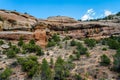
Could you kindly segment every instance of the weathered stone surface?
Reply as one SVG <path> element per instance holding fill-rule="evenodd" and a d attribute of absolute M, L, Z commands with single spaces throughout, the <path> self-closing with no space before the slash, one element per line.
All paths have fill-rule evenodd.
<path fill-rule="evenodd" d="M 76 23 L 77 21 L 73 18 L 72 18 L 65 16 L 51 16 L 53 17 L 48 17 L 47 20 L 51 22 L 56 22 L 69 23 Z"/>
<path fill-rule="evenodd" d="M 4 49 L 8 49 L 10 46 L 8 44 L 4 44 L 0 46 Z"/>
<path fill-rule="evenodd" d="M 6 39 L 15 40 L 19 40 L 21 36 L 24 40 L 28 40 L 33 39 L 33 32 L 19 31 L 16 32 L 12 31 L 3 31 L 1 32 L 0 33 L 0 39 Z"/>
<path fill-rule="evenodd" d="M 98 39 L 106 37 L 113 35 L 119 35 L 120 33 L 120 27 L 119 23 L 107 22 L 104 21 L 104 22 L 99 21 L 95 22 L 89 22 L 91 21 L 87 22 L 82 22 L 70 23 L 58 22 L 42 21 L 40 21 L 45 23 L 47 24 L 49 29 L 52 31 L 54 31 L 60 33 L 60 34 L 69 36 L 75 38 L 81 38 L 88 37 Z"/>
<path fill-rule="evenodd" d="M 35 43 L 43 48 L 47 45 L 47 38 L 46 31 L 44 30 L 37 29 L 36 31 L 35 29 L 34 36 L 34 37 L 37 42 Z"/>
<path fill-rule="evenodd" d="M 1 26 L 3 30 L 9 30 L 13 29 L 20 30 L 20 29 L 25 30 L 31 29 L 33 24 L 37 22 L 37 19 L 34 17 L 30 15 L 26 14 L 19 13 L 15 11 L 1 10 L 0 11 L 0 17 L 2 20 L 1 19 L 2 23 L 2 27 L 0 22 L 0 26 Z"/>

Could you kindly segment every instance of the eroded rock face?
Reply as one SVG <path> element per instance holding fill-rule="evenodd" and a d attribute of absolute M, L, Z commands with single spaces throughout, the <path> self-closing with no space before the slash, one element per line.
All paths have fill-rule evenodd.
<path fill-rule="evenodd" d="M 33 34 L 33 32 L 19 31 L 16 32 L 12 31 L 4 31 L 0 32 L 0 39 L 6 39 L 10 40 L 8 39 L 13 40 L 19 40 L 21 36 L 24 40 L 29 40 L 34 39 Z"/>
<path fill-rule="evenodd" d="M 17 13 L 19 12 L 14 11 L 0 10 L 0 22 L 3 22 L 1 23 L 0 23 L 2 30 L 20 30 L 20 29 L 24 30 L 28 30 L 32 28 L 32 25 L 36 23 L 37 21 L 38 20 L 34 17 L 27 14 Z"/>
<path fill-rule="evenodd" d="M 42 48 L 46 48 L 45 47 L 47 44 L 47 38 L 46 31 L 45 30 L 37 29 L 36 31 L 35 29 L 34 35 L 35 41 L 36 39 L 36 44 L 42 47 Z"/>
<path fill-rule="evenodd" d="M 58 22 L 61 23 L 59 22 L 64 23 L 76 23 L 77 21 L 73 18 L 72 18 L 65 16 L 51 16 L 53 17 L 48 17 L 47 20 L 51 22 Z"/>
<path fill-rule="evenodd" d="M 102 22 L 99 21 L 95 22 L 85 22 L 69 23 L 63 23 L 59 22 L 58 24 L 58 22 L 54 22 L 54 23 L 48 21 L 44 21 L 44 23 L 45 23 L 50 26 L 48 28 L 52 31 L 54 31 L 66 36 L 69 36 L 73 38 L 83 38 L 88 37 L 92 38 L 99 39 L 111 36 L 112 35 L 119 35 L 120 33 L 120 27 L 119 23 L 109 22 L 104 22 L 106 21 Z"/>

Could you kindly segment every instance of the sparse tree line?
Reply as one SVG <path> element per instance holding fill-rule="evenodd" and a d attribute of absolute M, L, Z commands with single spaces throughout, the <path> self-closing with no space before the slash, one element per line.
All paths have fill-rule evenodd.
<path fill-rule="evenodd" d="M 6 54 L 8 58 L 14 58 L 18 56 L 16 55 L 20 53 L 23 54 L 32 53 L 32 52 L 39 56 L 44 55 L 44 53 L 40 46 L 36 45 L 34 40 L 30 40 L 29 43 L 25 43 L 22 39 L 21 37 L 18 43 L 18 47 L 17 45 L 13 45 L 10 41 L 8 44 L 10 47 L 9 49 L 5 49 L 3 52 L 3 54 Z M 5 43 L 2 41 L 0 41 L 1 46 L 3 44 Z"/>
<path fill-rule="evenodd" d="M 105 45 L 109 47 L 109 49 L 113 49 L 116 50 L 116 54 L 114 55 L 113 56 L 113 63 L 111 60 L 106 54 L 104 54 L 99 58 L 101 59 L 100 64 L 102 66 L 109 66 L 111 70 L 119 73 L 120 69 L 120 37 L 115 37 L 111 36 L 110 38 L 105 38 L 99 41 L 97 41 L 93 39 L 84 39 L 84 42 L 87 47 L 85 47 L 82 43 L 75 40 L 76 39 L 69 40 L 71 39 L 69 37 L 65 37 L 63 40 L 64 41 L 70 40 L 70 43 L 69 45 L 72 47 L 76 47 L 76 50 L 74 51 L 73 52 L 74 55 L 70 55 L 68 60 L 66 61 L 64 60 L 60 57 L 59 56 L 55 62 L 51 57 L 51 59 L 49 63 L 46 59 L 43 59 L 41 64 L 38 63 L 37 56 L 20 57 L 18 57 L 15 55 L 21 53 L 23 54 L 35 52 L 34 53 L 39 56 L 44 55 L 44 53 L 40 47 L 36 45 L 34 40 L 30 40 L 29 43 L 24 43 L 24 42 L 21 37 L 19 41 L 17 46 L 10 43 L 9 44 L 10 48 L 6 50 L 3 51 L 3 53 L 7 55 L 8 58 L 17 58 L 17 61 L 18 65 L 21 65 L 23 71 L 27 72 L 28 76 L 28 78 L 32 78 L 34 80 L 65 80 L 70 78 L 71 76 L 70 70 L 71 70 L 76 66 L 73 63 L 74 60 L 79 60 L 81 55 L 86 55 L 88 58 L 90 55 L 89 51 L 88 53 L 88 48 L 91 49 L 93 49 L 96 45 L 98 43 Z M 10 68 L 6 68 L 0 75 L 1 80 L 7 80 L 12 73 L 12 70 Z M 61 40 L 58 34 L 54 34 L 50 40 L 49 39 L 50 45 L 52 41 L 55 42 L 55 45 L 49 46 L 50 47 L 57 45 Z M 75 74 L 74 77 L 75 80 L 82 80 L 82 78 L 79 74 Z M 4 44 L 4 43 L 1 39 L 0 41 L 0 45 Z M 102 50 L 105 51 L 108 49 L 104 47 Z"/>

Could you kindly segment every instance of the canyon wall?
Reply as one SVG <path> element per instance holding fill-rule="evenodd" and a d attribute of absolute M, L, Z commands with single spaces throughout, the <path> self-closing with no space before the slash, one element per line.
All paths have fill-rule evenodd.
<path fill-rule="evenodd" d="M 77 39 L 84 38 L 90 38 L 99 39 L 111 36 L 111 35 L 115 35 L 115 36 L 120 34 L 120 24 L 118 20 L 118 22 L 112 21 L 104 21 L 106 20 L 100 21 L 88 21 L 84 22 L 78 21 L 72 18 L 64 16 L 58 16 L 50 17 L 45 20 L 41 19 L 38 19 L 32 16 L 25 13 L 24 14 L 14 11 L 0 10 L 0 39 L 7 39 L 18 40 L 21 36 L 26 40 L 34 39 L 36 40 L 36 44 L 41 45 L 39 46 L 45 47 L 47 44 L 47 38 L 53 34 L 51 33 L 55 33 L 56 32 L 61 34 L 59 35 L 68 36 L 72 38 L 79 38 Z"/>

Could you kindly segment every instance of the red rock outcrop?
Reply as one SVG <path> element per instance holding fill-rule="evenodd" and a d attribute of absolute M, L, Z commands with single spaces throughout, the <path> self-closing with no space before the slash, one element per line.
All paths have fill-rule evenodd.
<path fill-rule="evenodd" d="M 47 25 L 43 23 L 37 23 L 39 24 L 35 24 L 34 31 L 34 37 L 36 41 L 36 44 L 42 47 L 42 48 L 46 48 L 45 47 L 47 44 L 47 38 L 46 29 Z"/>
<path fill-rule="evenodd" d="M 47 44 L 47 38 L 46 31 L 44 30 L 37 29 L 36 31 L 35 29 L 34 35 L 35 41 L 36 39 L 36 44 L 42 47 L 42 48 L 46 48 L 45 47 Z"/>

